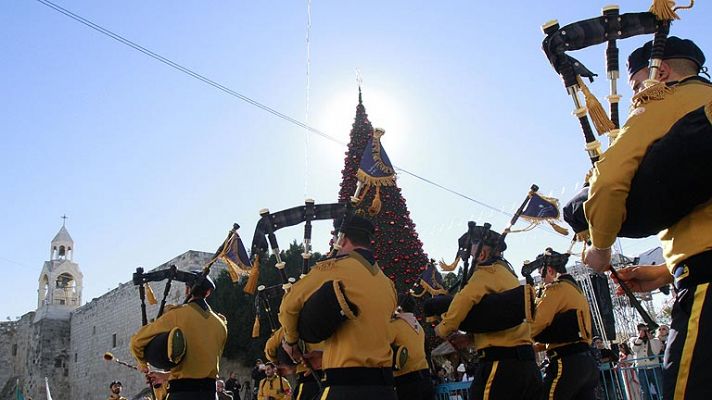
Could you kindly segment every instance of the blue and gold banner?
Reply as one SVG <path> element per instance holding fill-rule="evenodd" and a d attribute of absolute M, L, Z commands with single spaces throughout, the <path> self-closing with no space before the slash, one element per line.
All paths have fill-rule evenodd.
<path fill-rule="evenodd" d="M 366 186 L 391 186 L 395 184 L 395 171 L 385 150 L 382 146 L 380 140 L 381 136 L 386 132 L 382 129 L 376 128 L 373 133 L 366 146 L 362 155 L 361 160 L 357 174 L 357 178 Z"/>
<path fill-rule="evenodd" d="M 424 271 L 421 273 L 418 285 L 422 287 L 423 290 L 418 294 L 414 289 L 411 294 L 415 297 L 422 297 L 425 293 L 429 293 L 432 296 L 448 293 L 444 286 L 444 284 L 442 276 L 435 266 L 434 260 L 431 260 Z"/>

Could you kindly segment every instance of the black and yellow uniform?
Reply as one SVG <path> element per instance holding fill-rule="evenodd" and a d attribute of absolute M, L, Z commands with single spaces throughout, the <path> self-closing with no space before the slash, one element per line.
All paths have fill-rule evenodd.
<path fill-rule="evenodd" d="M 712 370 L 712 345 L 698 339 L 703 333 L 712 331 L 710 302 L 712 273 L 712 201 L 698 206 L 672 226 L 659 233 L 667 266 L 674 277 L 679 290 L 672 314 L 673 318 L 663 370 L 664 398 L 712 398 L 712 388 L 707 383 L 708 371 Z M 591 178 L 590 196 L 584 207 L 593 245 L 599 248 L 609 248 L 616 239 L 616 235 L 625 217 L 625 203 L 632 179 L 642 158 L 651 144 L 665 135 L 678 120 L 703 106 L 708 120 L 712 122 L 712 85 L 703 78 L 692 76 L 677 82 L 667 83 L 671 91 L 663 99 L 648 102 L 633 110 L 615 143 L 604 153 L 595 167 Z"/>
<path fill-rule="evenodd" d="M 316 399 L 319 392 L 319 385 L 316 380 L 322 378 L 323 372 L 321 369 L 312 371 L 318 375 L 316 377 L 311 374 L 305 364 L 301 363 L 296 365 L 297 385 L 294 389 L 292 396 L 293 400 L 311 400 Z M 264 352 L 267 358 L 274 363 L 278 363 L 277 351 L 282 345 L 282 339 L 284 338 L 283 329 L 281 327 L 273 333 L 266 343 Z M 323 351 L 323 343 L 306 344 L 306 348 L 307 352 L 316 351 Z"/>
<path fill-rule="evenodd" d="M 257 400 L 287 400 L 291 399 L 291 387 L 287 379 L 276 374 L 271 377 L 267 377 L 261 380 L 258 387 L 258 391 Z"/>
<path fill-rule="evenodd" d="M 577 282 L 568 274 L 561 274 L 556 281 L 546 285 L 542 295 L 537 302 L 535 321 L 531 326 L 532 336 L 536 338 L 539 334 L 552 324 L 556 316 L 570 310 L 575 310 L 579 316 L 576 329 L 581 336 L 579 340 L 571 341 L 563 338 L 561 342 L 551 343 L 546 343 L 547 354 L 549 361 L 544 377 L 544 385 L 547 399 L 595 399 L 594 391 L 598 381 L 598 368 L 590 350 L 592 326 L 588 302 Z"/>
<path fill-rule="evenodd" d="M 408 357 L 406 363 L 401 369 L 394 371 L 395 388 L 399 400 L 432 400 L 434 396 L 434 391 L 425 352 L 425 331 L 412 313 L 399 313 L 391 322 L 392 342 L 398 346 L 404 346 L 408 352 Z"/>
<path fill-rule="evenodd" d="M 168 390 L 168 399 L 173 400 L 191 399 L 198 400 L 204 398 L 214 400 L 215 394 L 215 382 L 219 369 L 219 363 L 227 337 L 227 330 L 226 321 L 223 316 L 212 311 L 205 299 L 197 299 L 186 304 L 171 308 L 154 322 L 142 327 L 131 339 L 130 347 L 133 354 L 141 366 L 146 366 L 146 361 L 144 357 L 144 348 L 156 335 L 167 332 L 176 327 L 180 328 L 185 338 L 187 351 L 181 363 L 172 369 Z"/>
<path fill-rule="evenodd" d="M 389 338 L 389 324 L 396 307 L 396 296 L 393 284 L 383 273 L 375 261 L 371 252 L 364 249 L 358 249 L 348 254 L 325 260 L 316 264 L 307 276 L 298 281 L 284 297 L 280 306 L 279 320 L 284 330 L 285 340 L 289 343 L 295 343 L 299 340 L 298 325 L 299 315 L 306 301 L 327 281 L 340 281 L 343 286 L 346 297 L 358 307 L 358 317 L 347 320 L 327 339 L 323 342 L 324 350 L 322 365 L 326 378 L 325 385 L 321 399 L 362 399 L 377 400 L 394 398 L 392 370 L 392 354 Z"/>
<path fill-rule="evenodd" d="M 107 400 L 128 400 L 127 398 L 120 395 L 115 394 L 111 394 L 108 398 Z"/>
<path fill-rule="evenodd" d="M 470 389 L 471 397 L 477 399 L 539 399 L 541 391 L 541 376 L 535 361 L 529 322 L 524 322 L 514 327 L 501 331 L 473 334 L 474 345 L 479 354 L 480 360 L 476 370 L 473 383 Z M 499 293 L 519 286 L 518 279 L 503 260 L 497 260 L 491 264 L 478 266 L 464 288 L 456 294 L 442 321 L 436 328 L 436 333 L 441 337 L 445 338 L 456 330 L 474 305 L 478 304 L 484 295 L 491 293 Z"/>

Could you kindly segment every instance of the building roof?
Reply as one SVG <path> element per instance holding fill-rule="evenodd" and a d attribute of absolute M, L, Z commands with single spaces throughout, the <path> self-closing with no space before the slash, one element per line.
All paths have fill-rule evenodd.
<path fill-rule="evenodd" d="M 70 235 L 65 226 L 63 225 L 52 241 L 52 243 L 59 242 L 69 243 L 73 243 L 73 240 Z"/>

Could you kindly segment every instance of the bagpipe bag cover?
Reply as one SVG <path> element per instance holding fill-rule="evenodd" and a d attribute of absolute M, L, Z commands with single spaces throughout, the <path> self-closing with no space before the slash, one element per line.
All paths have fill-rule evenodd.
<path fill-rule="evenodd" d="M 167 371 L 180 364 L 186 351 L 186 341 L 181 330 L 176 327 L 170 331 L 159 334 L 154 337 L 144 349 L 144 357 L 149 364 L 157 368 Z"/>
<path fill-rule="evenodd" d="M 533 317 L 535 309 L 534 300 L 534 294 L 529 285 L 521 285 L 512 289 L 498 293 L 491 293 L 483 296 L 480 302 L 473 307 L 459 326 L 459 330 L 474 333 L 484 333 L 504 330 L 512 328 Z M 440 316 L 447 311 L 453 299 L 452 295 L 439 295 L 426 300 L 423 305 L 425 317 Z"/>
<path fill-rule="evenodd" d="M 343 285 L 340 281 L 328 281 L 315 291 L 305 303 L 300 313 L 298 321 L 298 328 L 299 336 L 304 342 L 311 343 L 318 343 L 330 337 L 349 316 L 354 317 L 358 315 L 358 310 L 357 306 L 350 302 L 346 296 Z"/>

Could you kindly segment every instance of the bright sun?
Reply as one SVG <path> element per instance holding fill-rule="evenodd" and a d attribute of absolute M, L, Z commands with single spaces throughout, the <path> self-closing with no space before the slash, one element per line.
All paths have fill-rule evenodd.
<path fill-rule="evenodd" d="M 397 149 L 407 137 L 407 119 L 403 110 L 404 106 L 397 98 L 375 89 L 362 87 L 363 101 L 369 119 L 374 127 L 380 127 L 386 130 L 386 134 L 383 139 L 384 145 L 388 148 Z M 353 88 L 336 93 L 327 100 L 319 110 L 314 110 L 312 121 L 315 127 L 344 142 L 348 142 L 351 129 L 355 115 L 355 108 L 357 104 L 357 92 Z"/>

